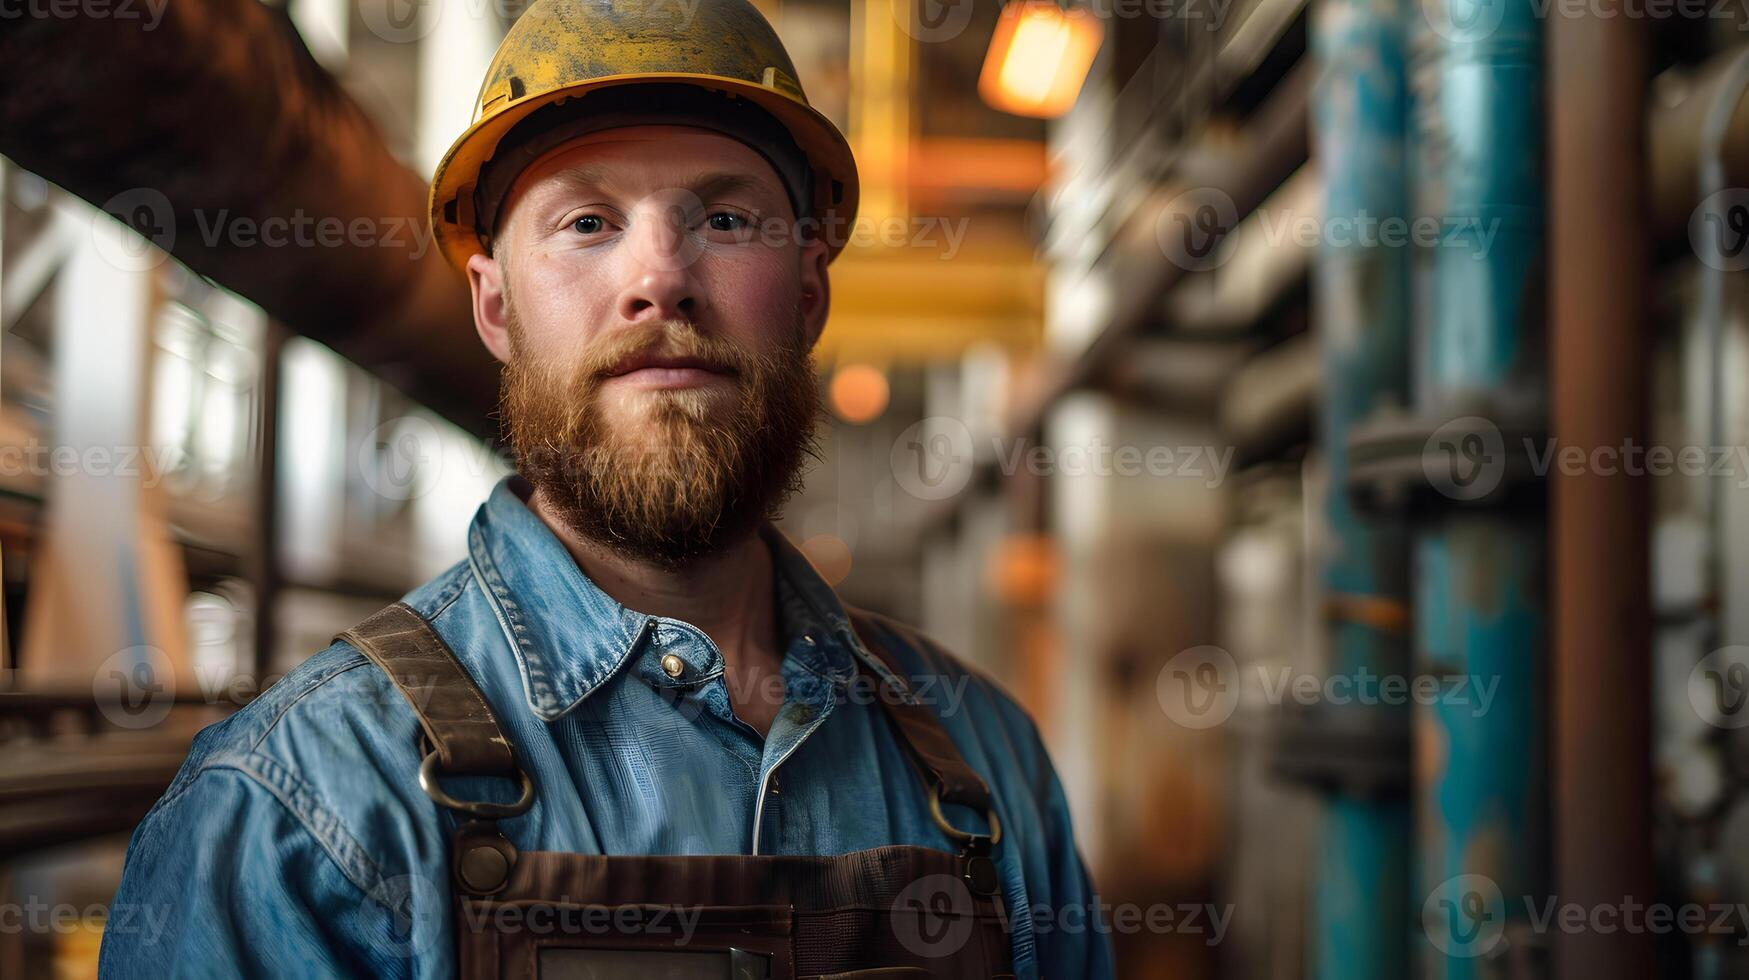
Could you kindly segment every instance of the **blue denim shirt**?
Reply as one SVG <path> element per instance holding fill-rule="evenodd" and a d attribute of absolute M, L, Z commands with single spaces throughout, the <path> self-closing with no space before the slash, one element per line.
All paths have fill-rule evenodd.
<path fill-rule="evenodd" d="M 845 695 L 860 646 L 837 595 L 779 533 L 769 528 L 784 639 L 785 702 L 764 740 L 730 710 L 722 656 L 706 634 L 685 622 L 627 610 L 596 587 L 522 498 L 527 485 L 513 476 L 500 483 L 472 520 L 468 558 L 406 597 L 448 643 L 489 700 L 538 790 L 532 810 L 500 825 L 519 849 L 614 854 L 836 854 L 897 843 L 953 850 L 930 816 L 924 789 L 877 702 Z M 100 967 L 102 976 L 315 976 L 446 977 L 455 974 L 453 923 L 447 888 L 449 838 L 456 819 L 420 791 L 419 723 L 400 692 L 355 648 L 338 642 L 307 661 L 231 717 L 200 732 L 177 778 L 133 834 L 113 917 L 151 926 L 106 932 Z M 1050 925 L 1084 923 L 1097 903 L 1074 843 L 1063 792 L 1031 721 L 1009 697 L 913 632 L 883 619 L 883 642 L 903 661 L 919 698 L 933 705 L 967 762 L 990 783 L 1004 833 L 994 852 L 1011 921 L 1016 976 L 1105 977 L 1112 971 L 1105 933 Z M 446 788 L 463 799 L 509 798 L 506 780 L 446 779 Z M 983 829 L 984 815 L 948 805 L 955 826 Z M 660 662 L 671 653 L 685 664 L 672 678 Z"/>

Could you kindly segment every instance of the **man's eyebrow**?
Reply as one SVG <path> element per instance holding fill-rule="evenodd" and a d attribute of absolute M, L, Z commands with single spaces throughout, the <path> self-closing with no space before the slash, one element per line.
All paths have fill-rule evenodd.
<path fill-rule="evenodd" d="M 594 167 L 568 168 L 557 174 L 556 179 L 570 189 L 607 189 L 611 183 L 606 172 L 602 169 Z"/>
<path fill-rule="evenodd" d="M 780 189 L 761 177 L 740 172 L 718 172 L 701 175 L 688 183 L 688 189 L 702 198 L 737 191 L 761 191 L 782 195 Z"/>

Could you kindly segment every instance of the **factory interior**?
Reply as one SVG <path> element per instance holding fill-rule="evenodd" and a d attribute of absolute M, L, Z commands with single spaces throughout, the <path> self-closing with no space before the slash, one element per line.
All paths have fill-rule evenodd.
<path fill-rule="evenodd" d="M 826 408 L 815 459 L 778 525 L 846 601 L 913 624 L 1002 687 L 1033 716 L 1060 777 L 1121 978 L 1749 978 L 1749 452 L 1749 3 L 1726 0 L 754 0 L 793 56 L 809 101 L 847 134 L 862 178 L 856 227 L 831 272 L 831 313 L 814 354 Z M 521 0 L 0 0 L 0 978 L 93 977 L 131 832 L 181 767 L 195 733 L 240 709 L 345 629 L 461 559 L 470 517 L 514 465 L 497 431 L 498 366 L 476 338 L 467 283 L 443 263 L 426 220 L 426 190 Z M 714 0 L 638 0 L 652 15 Z"/>

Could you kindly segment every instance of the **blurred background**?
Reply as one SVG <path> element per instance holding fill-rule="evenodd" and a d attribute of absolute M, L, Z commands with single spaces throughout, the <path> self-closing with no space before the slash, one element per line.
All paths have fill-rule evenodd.
<path fill-rule="evenodd" d="M 850 136 L 865 182 L 856 237 L 832 269 L 833 312 L 817 355 L 830 409 L 819 461 L 782 525 L 848 600 L 916 623 L 1009 689 L 1035 715 L 1061 775 L 1125 977 L 1749 977 L 1749 456 L 1745 278 L 1749 234 L 1749 8 L 1734 0 L 756 0 L 788 45 L 810 98 Z M 130 829 L 172 777 L 194 731 L 236 709 L 347 627 L 461 557 L 467 519 L 507 466 L 494 441 L 495 366 L 474 338 L 464 284 L 441 263 L 424 224 L 424 181 L 468 115 L 487 62 L 521 0 L 17 0 L 0 31 L 0 977 L 91 976 Z M 685 17 L 697 0 L 638 0 L 652 17 Z"/>

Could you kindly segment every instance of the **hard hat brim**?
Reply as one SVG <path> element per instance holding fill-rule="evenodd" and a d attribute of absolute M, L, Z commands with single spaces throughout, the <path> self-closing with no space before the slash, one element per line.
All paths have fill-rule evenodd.
<path fill-rule="evenodd" d="M 847 242 L 859 199 L 857 172 L 851 149 L 835 125 L 815 109 L 769 87 L 723 76 L 685 73 L 640 73 L 592 78 L 541 93 L 484 116 L 466 130 L 445 154 L 434 173 L 428 203 L 430 226 L 439 249 L 452 266 L 464 272 L 470 256 L 486 251 L 473 222 L 473 191 L 481 171 L 509 130 L 541 108 L 603 88 L 655 82 L 691 84 L 707 90 L 745 98 L 773 116 L 788 132 L 805 155 L 815 175 L 813 218 L 822 222 L 822 235 L 828 246 L 828 261 L 837 256 Z"/>

